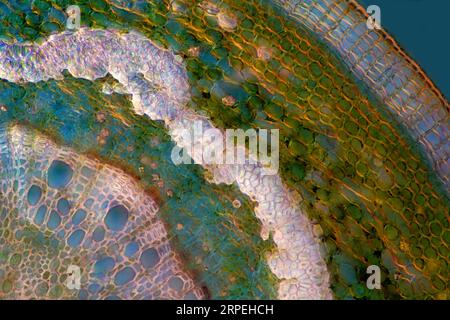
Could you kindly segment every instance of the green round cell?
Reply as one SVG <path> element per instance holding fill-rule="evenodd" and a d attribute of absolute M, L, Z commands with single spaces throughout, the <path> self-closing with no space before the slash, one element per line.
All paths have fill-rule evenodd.
<path fill-rule="evenodd" d="M 361 209 L 354 205 L 350 205 L 347 209 L 351 216 L 357 220 L 359 220 L 362 216 L 362 211 Z"/>
<path fill-rule="evenodd" d="M 359 158 L 358 158 L 357 154 L 351 151 L 348 151 L 346 156 L 349 163 L 353 164 L 357 162 Z"/>
<path fill-rule="evenodd" d="M 439 291 L 445 290 L 446 286 L 444 281 L 443 281 L 439 278 L 435 276 L 435 277 L 432 278 L 432 282 L 434 286 L 435 286 L 437 290 L 441 290 Z"/>
<path fill-rule="evenodd" d="M 35 293 L 38 297 L 42 297 L 43 296 L 47 293 L 49 288 L 48 287 L 47 283 L 43 282 L 41 282 L 36 286 Z"/>
<path fill-rule="evenodd" d="M 326 88 L 328 91 L 332 86 L 333 84 L 329 77 L 323 76 L 320 80 L 320 84 Z"/>
<path fill-rule="evenodd" d="M 322 75 L 322 71 L 320 66 L 315 62 L 314 62 L 309 65 L 309 69 L 314 77 L 320 77 Z"/>
<path fill-rule="evenodd" d="M 306 144 L 310 144 L 314 142 L 314 134 L 311 130 L 304 128 L 300 128 L 298 132 L 298 134 L 301 140 Z"/>
<path fill-rule="evenodd" d="M 409 190 L 405 189 L 404 188 L 401 192 L 401 194 L 403 197 L 404 198 L 408 200 L 411 200 L 412 198 L 412 194 Z"/>
<path fill-rule="evenodd" d="M 208 76 L 211 80 L 216 81 L 220 80 L 222 78 L 222 74 L 221 70 L 220 70 L 216 68 L 209 68 L 206 72 Z"/>
<path fill-rule="evenodd" d="M 106 11 L 108 9 L 108 5 L 105 1 L 101 0 L 90 0 L 89 2 L 93 9 L 97 11 Z"/>
<path fill-rule="evenodd" d="M 420 206 L 424 206 L 424 205 L 426 201 L 425 197 L 421 194 L 420 194 L 418 195 L 417 195 L 415 199 L 416 199 L 416 201 Z"/>
<path fill-rule="evenodd" d="M 447 219 L 443 213 L 442 217 L 439 218 L 442 225 L 444 229 L 448 229 L 450 227 L 448 217 Z"/>
<path fill-rule="evenodd" d="M 50 273 L 49 271 L 45 271 L 42 277 L 44 278 L 42 279 L 48 280 L 49 279 L 51 274 Z"/>
<path fill-rule="evenodd" d="M 34 7 L 40 10 L 41 14 L 42 13 L 50 9 L 51 6 L 46 1 L 38 0 L 34 0 L 33 3 L 33 7 Z"/>
<path fill-rule="evenodd" d="M 326 190 L 321 188 L 317 190 L 317 196 L 319 199 L 323 201 L 327 201 L 328 199 L 329 192 Z"/>
<path fill-rule="evenodd" d="M 391 198 L 390 197 L 389 202 L 394 210 L 399 211 L 403 209 L 403 203 L 401 199 L 397 198 Z"/>
<path fill-rule="evenodd" d="M 244 30 L 242 33 L 242 37 L 248 41 L 250 42 L 254 40 L 255 36 L 255 34 L 250 30 Z"/>
<path fill-rule="evenodd" d="M 441 245 L 438 247 L 439 253 L 443 258 L 448 258 L 449 251 L 447 247 L 443 245 Z"/>
<path fill-rule="evenodd" d="M 434 197 L 430 197 L 429 202 L 430 206 L 433 208 L 434 208 L 438 207 L 439 203 L 438 199 L 437 199 Z"/>
<path fill-rule="evenodd" d="M 247 19 L 243 20 L 240 24 L 240 27 L 243 28 L 248 29 L 252 29 L 254 24 L 253 23 L 251 20 Z"/>
<path fill-rule="evenodd" d="M 255 96 L 251 96 L 248 101 L 249 106 L 254 109 L 261 110 L 262 110 L 263 106 L 263 102 L 259 97 Z"/>
<path fill-rule="evenodd" d="M 50 296 L 54 298 L 58 298 L 61 297 L 61 296 L 63 292 L 63 288 L 59 285 L 57 285 L 53 287 L 50 290 Z"/>
<path fill-rule="evenodd" d="M 338 179 L 343 179 L 345 176 L 344 171 L 340 168 L 336 166 L 332 170 L 334 176 Z"/>
<path fill-rule="evenodd" d="M 12 290 L 13 286 L 12 282 L 8 279 L 7 279 L 3 282 L 2 286 L 2 290 L 4 293 L 8 293 Z"/>
<path fill-rule="evenodd" d="M 425 247 L 424 253 L 427 258 L 434 259 L 437 257 L 436 251 L 432 248 L 431 247 L 427 247 L 426 249 Z"/>
<path fill-rule="evenodd" d="M 365 164 L 361 161 L 359 161 L 356 166 L 356 169 L 359 175 L 363 176 L 367 174 L 368 170 L 368 168 L 366 164 Z"/>
<path fill-rule="evenodd" d="M 425 248 L 429 246 L 430 244 L 429 240 L 425 237 L 421 237 L 419 241 L 419 245 L 423 248 Z"/>
<path fill-rule="evenodd" d="M 297 163 L 293 163 L 291 167 L 291 171 L 296 181 L 300 181 L 304 179 L 305 175 L 305 167 Z"/>
<path fill-rule="evenodd" d="M 316 111 L 312 110 L 308 110 L 306 113 L 307 116 L 309 120 L 315 122 L 319 120 L 320 118 L 319 114 Z"/>
<path fill-rule="evenodd" d="M 291 139 L 289 143 L 289 151 L 291 151 L 295 156 L 299 156 L 304 155 L 307 153 L 307 148 L 301 143 L 293 139 Z"/>
<path fill-rule="evenodd" d="M 355 297 L 357 298 L 361 298 L 365 296 L 366 287 L 362 284 L 354 284 L 356 285 L 352 285 L 352 291 Z"/>
<path fill-rule="evenodd" d="M 352 138 L 351 141 L 352 148 L 357 152 L 361 151 L 363 146 L 360 140 L 356 139 L 357 138 Z"/>
<path fill-rule="evenodd" d="M 386 225 L 384 229 L 386 235 L 388 239 L 392 241 L 392 240 L 396 240 L 398 236 L 398 231 L 394 226 L 390 225 Z"/>
<path fill-rule="evenodd" d="M 420 270 L 422 270 L 424 266 L 424 261 L 421 259 L 415 259 L 414 262 L 415 266 Z"/>
<path fill-rule="evenodd" d="M 38 33 L 35 29 L 28 27 L 24 27 L 23 30 L 23 34 L 27 36 L 30 39 L 32 39 L 38 35 Z"/>
<path fill-rule="evenodd" d="M 440 238 L 438 237 L 433 236 L 432 238 L 431 236 L 431 242 L 433 246 L 433 247 L 437 248 L 442 245 L 442 242 Z"/>
<path fill-rule="evenodd" d="M 10 265 L 14 267 L 19 265 L 21 261 L 21 255 L 16 253 L 17 254 L 13 254 L 10 259 Z"/>
<path fill-rule="evenodd" d="M 274 103 L 269 103 L 265 105 L 264 108 L 267 114 L 271 117 L 277 119 L 281 119 L 281 118 L 283 115 L 283 108 L 280 106 Z"/>
<path fill-rule="evenodd" d="M 437 236 L 440 236 L 442 233 L 442 228 L 439 222 L 438 221 L 434 221 L 430 223 L 430 229 L 431 233 Z"/>
<path fill-rule="evenodd" d="M 281 41 L 281 45 L 284 50 L 286 51 L 290 51 L 292 48 L 292 44 L 286 39 L 282 39 Z"/>
<path fill-rule="evenodd" d="M 378 142 L 375 143 L 375 148 L 378 153 L 382 156 L 385 157 L 387 152 L 386 149 L 383 144 L 382 144 Z"/>
<path fill-rule="evenodd" d="M 32 12 L 28 12 L 26 16 L 26 21 L 28 25 L 34 27 L 40 23 L 41 21 L 41 16 L 38 15 Z"/>
<path fill-rule="evenodd" d="M 154 25 L 158 26 L 162 26 L 166 24 L 167 20 L 165 16 L 152 12 L 148 15 L 148 16 L 150 20 Z"/>
<path fill-rule="evenodd" d="M 344 123 L 344 127 L 350 134 L 355 135 L 357 133 L 358 129 L 358 125 L 354 122 L 352 120 L 348 120 Z"/>
<path fill-rule="evenodd" d="M 398 286 L 401 292 L 406 296 L 410 296 L 413 294 L 412 289 L 411 283 L 403 279 L 398 281 Z"/>
<path fill-rule="evenodd" d="M 311 79 L 308 79 L 307 83 L 307 87 L 312 90 L 313 89 L 316 87 L 317 83 L 317 82 Z"/>
<path fill-rule="evenodd" d="M 41 25 L 42 32 L 43 31 L 47 33 L 52 33 L 58 31 L 60 28 L 58 24 L 51 22 L 47 22 L 49 21 L 45 22 Z"/>
<path fill-rule="evenodd" d="M 422 171 L 417 171 L 415 174 L 416 179 L 421 183 L 424 183 L 426 180 L 426 174 Z"/>

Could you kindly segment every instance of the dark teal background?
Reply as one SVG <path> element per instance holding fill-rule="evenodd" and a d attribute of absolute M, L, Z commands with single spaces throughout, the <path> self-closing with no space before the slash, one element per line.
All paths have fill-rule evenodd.
<path fill-rule="evenodd" d="M 450 0 L 357 0 L 366 8 L 370 5 L 378 5 L 381 10 L 381 24 L 397 41 L 402 47 L 422 68 L 441 91 L 447 99 L 450 97 L 450 83 L 449 79 L 450 71 Z"/>

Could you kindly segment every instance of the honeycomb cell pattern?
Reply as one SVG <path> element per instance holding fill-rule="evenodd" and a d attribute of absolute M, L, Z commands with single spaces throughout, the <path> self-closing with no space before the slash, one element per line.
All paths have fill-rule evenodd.
<path fill-rule="evenodd" d="M 360 78 L 370 85 L 385 104 L 389 112 L 395 116 L 406 125 L 411 134 L 425 149 L 441 179 L 448 190 L 450 186 L 449 174 L 450 170 L 450 108 L 448 102 L 445 98 L 415 62 L 407 56 L 393 38 L 387 34 L 384 30 L 368 29 L 366 25 L 368 14 L 355 0 L 345 1 L 323 0 L 310 2 L 306 1 L 278 1 L 274 1 L 285 8 L 287 13 L 318 34 L 330 44 L 342 55 L 344 63 Z"/>
<path fill-rule="evenodd" d="M 1 175 L 11 179 L 2 179 L 1 192 L 1 224 L 2 244 L 0 254 L 0 297 L 4 299 L 11 298 L 21 298 L 134 299 L 199 299 L 204 297 L 204 292 L 194 284 L 191 276 L 183 270 L 183 263 L 171 247 L 165 226 L 158 216 L 158 205 L 139 185 L 136 181 L 121 170 L 88 157 L 78 155 L 69 148 L 59 146 L 45 136 L 24 127 L 16 125 L 1 128 L 0 147 L 2 158 L 0 169 Z M 67 286 L 69 267 L 74 265 L 80 268 L 80 291 Z"/>
<path fill-rule="evenodd" d="M 95 0 L 86 5 L 84 1 L 70 1 L 81 5 L 83 21 L 88 27 L 103 29 L 118 28 L 126 30 L 137 29 L 150 39 L 183 58 L 187 70 L 192 100 L 188 106 L 207 114 L 217 128 L 279 128 L 281 135 L 281 175 L 286 185 L 300 193 L 299 206 L 308 213 L 316 235 L 322 239 L 323 255 L 327 265 L 334 297 L 340 299 L 421 298 L 448 299 L 449 258 L 448 141 L 448 104 L 416 64 L 412 63 L 384 33 L 366 32 L 362 28 L 364 15 L 354 1 L 275 1 L 275 7 L 267 1 L 109 1 Z M 64 30 L 64 9 L 68 2 L 35 0 L 19 4 L 12 1 L 1 1 L 0 13 L 6 22 L 0 27 L 5 38 L 21 42 L 32 41 Z M 372 264 L 380 265 L 383 273 L 382 290 L 369 290 L 365 287 L 366 267 Z M 32 203 L 43 197 L 42 187 L 37 184 L 26 193 Z M 114 216 L 123 217 L 123 208 L 113 210 Z M 10 109 L 23 94 L 13 95 Z M 286 287 L 288 293 L 295 297 L 296 287 Z M 77 233 L 70 238 L 76 243 L 81 233 Z M 48 123 L 57 124 L 50 113 Z M 63 201 L 58 205 L 63 211 L 67 204 Z M 242 257 L 234 256 L 236 263 L 241 263 Z M 299 229 L 292 228 L 287 231 L 295 234 Z M 8 238 L 15 229 L 11 228 L 6 234 Z M 333 53 L 321 40 L 331 46 Z M 353 76 L 363 80 L 362 85 Z"/>

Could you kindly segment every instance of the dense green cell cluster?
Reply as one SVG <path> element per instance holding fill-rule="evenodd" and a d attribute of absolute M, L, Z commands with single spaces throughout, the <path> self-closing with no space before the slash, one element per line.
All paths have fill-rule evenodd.
<path fill-rule="evenodd" d="M 299 25 L 283 17 L 282 12 L 263 1 L 239 1 L 225 0 L 207 7 L 204 2 L 183 0 L 176 1 L 176 9 L 170 1 L 129 2 L 99 1 L 38 1 L 14 3 L 3 1 L 0 5 L 0 16 L 7 17 L 0 32 L 5 37 L 32 41 L 64 29 L 63 9 L 71 4 L 79 4 L 82 12 L 82 24 L 97 28 L 137 29 L 155 42 L 173 50 L 185 59 L 193 96 L 190 107 L 203 110 L 219 128 L 279 128 L 282 142 L 280 154 L 281 174 L 285 182 L 303 195 L 310 218 L 320 223 L 326 258 L 332 278 L 332 288 L 336 298 L 449 298 L 449 199 L 413 142 L 403 132 L 401 125 L 382 111 L 382 104 L 371 97 L 368 90 L 354 79 L 329 49 Z M 2 104 L 7 104 L 12 118 L 25 120 L 34 109 L 31 123 L 85 152 L 90 152 L 128 167 L 146 183 L 156 173 L 172 183 L 174 197 L 169 199 L 163 194 L 163 215 L 179 243 L 181 251 L 201 257 L 206 265 L 221 265 L 222 269 L 197 270 L 214 297 L 265 297 L 275 295 L 269 288 L 273 280 L 262 260 L 269 246 L 257 239 L 256 221 L 251 216 L 251 205 L 232 187 L 212 186 L 205 183 L 199 172 L 189 173 L 185 167 L 176 167 L 167 161 L 170 143 L 165 135 L 159 148 L 149 151 L 145 146 L 155 135 L 160 136 L 163 128 L 131 114 L 125 98 L 114 95 L 104 104 L 86 95 L 85 90 L 99 91 L 98 85 L 68 79 L 59 83 L 50 82 L 45 90 L 76 91 L 77 101 L 71 102 L 70 112 L 53 110 L 43 104 L 30 103 L 34 90 L 2 83 L 5 88 L 11 88 L 10 103 L 4 103 L 6 94 L 2 94 Z M 380 266 L 383 274 L 382 291 L 370 290 L 365 286 L 366 268 L 374 264 Z M 95 115 L 101 111 L 107 119 L 105 123 L 111 133 L 103 146 L 95 147 L 100 130 Z M 162 162 L 155 171 L 146 167 L 140 172 L 142 154 L 148 154 Z M 226 28 L 218 22 L 218 11 L 239 22 Z M 244 204 L 237 215 L 230 206 L 235 197 Z M 190 221 L 177 228 L 179 215 Z M 208 246 L 221 253 L 208 255 Z M 80 126 L 75 129 L 63 129 L 68 126 Z M 212 198 L 211 189 L 215 190 L 216 198 Z"/>

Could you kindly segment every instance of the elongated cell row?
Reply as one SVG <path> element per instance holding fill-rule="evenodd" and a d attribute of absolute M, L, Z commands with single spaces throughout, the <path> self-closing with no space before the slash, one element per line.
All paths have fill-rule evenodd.
<path fill-rule="evenodd" d="M 136 181 L 121 170 L 85 156 L 81 156 L 71 149 L 59 146 L 49 139 L 30 129 L 17 125 L 1 127 L 0 136 L 1 159 L 0 164 L 1 189 L 0 198 L 0 227 L 2 242 L 0 248 L 0 297 L 7 298 L 149 299 L 195 299 L 204 298 L 204 293 L 194 282 L 192 277 L 183 270 L 182 262 L 169 243 L 165 226 L 157 215 L 159 208 L 153 199 L 145 193 Z M 73 287 L 76 283 L 74 267 L 80 277 L 79 288 Z"/>
<path fill-rule="evenodd" d="M 51 36 L 47 41 L 40 45 L 5 45 L 0 50 L 0 63 L 5 63 L 0 70 L 0 77 L 12 81 L 38 81 L 53 78 L 60 79 L 62 71 L 66 68 L 74 77 L 82 77 L 92 80 L 109 73 L 131 94 L 135 113 L 145 114 L 154 120 L 163 120 L 176 143 L 189 153 L 192 146 L 175 135 L 179 129 L 192 129 L 195 123 L 200 122 L 204 129 L 214 128 L 211 122 L 185 106 L 190 97 L 186 80 L 187 76 L 182 66 L 170 52 L 157 47 L 144 37 L 135 32 L 123 35 L 116 32 L 82 28 L 75 32 L 65 32 Z M 301 298 L 310 299 L 331 298 L 327 268 L 321 256 L 318 238 L 312 233 L 312 225 L 298 205 L 298 201 L 284 185 L 278 175 L 265 176 L 261 165 L 246 164 L 241 166 L 219 166 L 212 169 L 216 182 L 237 183 L 241 191 L 254 199 L 259 204 L 254 211 L 263 224 L 264 233 L 275 232 L 274 240 L 279 250 L 268 258 L 271 269 L 281 280 L 279 291 L 279 298 Z M 207 142 L 201 139 L 193 143 L 202 145 Z M 196 163 L 202 163 L 194 155 L 190 154 Z"/>
<path fill-rule="evenodd" d="M 410 59 L 384 30 L 371 29 L 367 28 L 367 16 L 363 14 L 364 10 L 356 1 L 324 0 L 316 1 L 306 1 L 277 0 L 273 2 L 283 7 L 288 14 L 302 24 L 317 34 L 337 51 L 355 75 L 367 84 L 385 104 L 387 110 L 401 121 L 415 140 L 419 142 L 424 148 L 440 178 L 448 190 L 450 186 L 450 109 L 447 101 L 436 88 L 417 64 Z"/>

